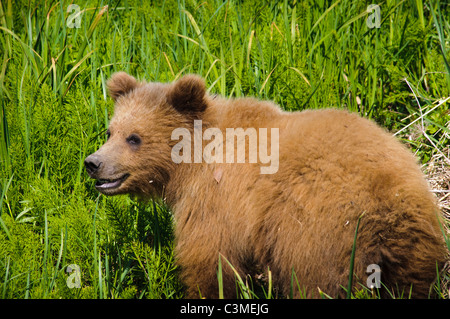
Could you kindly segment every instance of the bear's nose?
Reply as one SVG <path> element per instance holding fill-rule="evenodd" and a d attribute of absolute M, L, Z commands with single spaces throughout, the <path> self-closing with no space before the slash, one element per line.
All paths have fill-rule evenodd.
<path fill-rule="evenodd" d="M 96 173 L 99 169 L 102 163 L 96 155 L 92 154 L 85 159 L 84 163 L 86 170 L 90 176 Z"/>

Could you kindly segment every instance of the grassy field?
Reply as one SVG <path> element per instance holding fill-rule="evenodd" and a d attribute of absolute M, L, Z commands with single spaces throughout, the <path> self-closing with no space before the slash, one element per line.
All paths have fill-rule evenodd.
<path fill-rule="evenodd" d="M 444 210 L 448 186 L 450 100 L 450 5 L 444 1 L 331 1 L 319 0 L 263 1 L 212 0 L 132 1 L 88 1 L 0 0 L 0 298 L 183 298 L 183 289 L 178 279 L 173 252 L 172 215 L 162 202 L 140 203 L 127 196 L 107 198 L 98 194 L 83 168 L 83 159 L 105 142 L 105 131 L 113 109 L 113 102 L 107 97 L 105 83 L 113 72 L 123 70 L 148 81 L 172 81 L 187 73 L 197 73 L 205 77 L 210 92 L 228 96 L 253 96 L 274 101 L 288 111 L 328 107 L 345 108 L 376 121 L 408 144 L 423 164 L 424 172 L 431 174 Z M 77 265 L 79 272 L 67 273 L 68 265 Z M 379 7 L 368 11 L 368 5 L 379 3 Z M 442 296 L 448 297 L 447 289 L 441 286 Z"/>

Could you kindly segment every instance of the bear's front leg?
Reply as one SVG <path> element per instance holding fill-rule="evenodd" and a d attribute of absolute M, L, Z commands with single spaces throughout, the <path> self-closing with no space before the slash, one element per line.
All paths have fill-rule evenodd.
<path fill-rule="evenodd" d="M 186 287 L 186 297 L 191 299 L 202 298 L 214 299 L 219 297 L 219 286 L 218 271 L 220 250 L 210 243 L 189 243 L 185 242 L 177 244 L 176 251 L 176 261 L 180 269 L 181 280 Z M 223 294 L 225 298 L 236 298 L 236 285 L 234 272 L 226 260 L 222 256 L 221 261 Z M 240 265 L 235 261 L 230 261 L 235 269 L 240 269 Z M 226 254 L 222 254 L 225 258 Z"/>

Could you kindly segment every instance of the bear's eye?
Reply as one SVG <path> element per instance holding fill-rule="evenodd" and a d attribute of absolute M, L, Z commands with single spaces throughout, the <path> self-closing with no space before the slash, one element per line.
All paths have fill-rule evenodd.
<path fill-rule="evenodd" d="M 110 135 L 110 131 L 109 128 L 106 132 L 106 136 L 107 140 L 109 140 L 111 133 Z"/>
<path fill-rule="evenodd" d="M 134 134 L 132 134 L 128 137 L 127 138 L 127 143 L 133 146 L 139 146 L 141 143 L 141 139 L 138 135 Z"/>

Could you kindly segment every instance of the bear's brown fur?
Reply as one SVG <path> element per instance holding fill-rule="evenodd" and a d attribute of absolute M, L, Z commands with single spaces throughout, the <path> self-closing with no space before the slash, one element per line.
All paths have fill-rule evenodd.
<path fill-rule="evenodd" d="M 288 113 L 270 102 L 250 98 L 226 99 L 207 94 L 203 80 L 191 74 L 169 84 L 139 82 L 123 71 L 113 75 L 108 84 L 109 94 L 115 101 L 115 112 L 108 130 L 109 139 L 98 151 L 87 158 L 85 163 L 90 176 L 98 180 L 97 189 L 107 195 L 130 193 L 149 198 L 162 197 L 173 210 L 175 221 L 176 259 L 189 297 L 207 296 L 214 299 L 219 293 L 217 276 L 219 253 L 222 257 L 224 297 L 236 297 L 235 278 L 226 258 L 242 278 L 256 270 L 271 270 L 274 283 L 285 296 L 289 295 L 294 271 L 294 295 L 299 296 L 296 282 L 308 297 L 318 297 L 318 288 L 332 297 L 342 296 L 349 277 L 349 267 L 357 220 L 362 215 L 357 238 L 353 282 L 366 284 L 368 265 L 377 264 L 381 269 L 381 282 L 396 296 L 403 290 L 407 296 L 412 286 L 413 297 L 427 297 L 437 274 L 437 267 L 442 268 L 446 255 L 439 223 L 439 211 L 413 155 L 393 137 L 370 121 L 345 111 L 332 109 Z M 170 137 L 175 128 L 186 128 L 192 133 L 195 119 L 202 119 L 202 129 L 218 128 L 223 132 L 228 128 L 279 128 L 279 168 L 275 174 L 260 174 L 261 163 L 175 163 L 171 158 L 171 149 L 178 142 Z"/>

